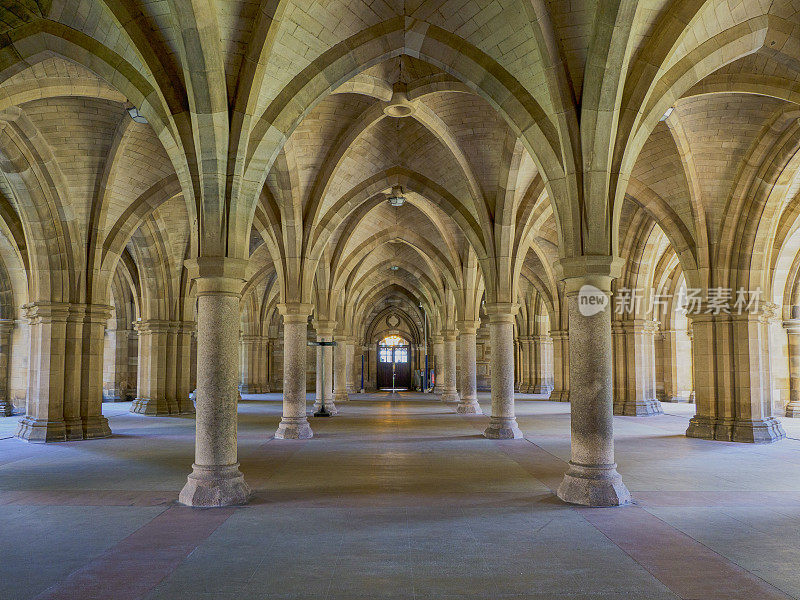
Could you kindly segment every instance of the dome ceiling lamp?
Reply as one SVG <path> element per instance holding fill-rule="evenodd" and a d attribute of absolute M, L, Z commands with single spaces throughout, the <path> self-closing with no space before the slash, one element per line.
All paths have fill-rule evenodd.
<path fill-rule="evenodd" d="M 416 105 L 408 99 L 406 83 L 398 82 L 393 85 L 393 90 L 391 99 L 384 108 L 384 114 L 390 117 L 397 118 L 403 118 L 411 116 L 416 112 Z"/>

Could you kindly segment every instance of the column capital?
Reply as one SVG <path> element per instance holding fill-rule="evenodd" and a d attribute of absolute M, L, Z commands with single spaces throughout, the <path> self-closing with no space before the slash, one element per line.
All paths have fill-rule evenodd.
<path fill-rule="evenodd" d="M 654 333 L 658 331 L 660 325 L 658 321 L 650 319 L 645 319 L 638 318 L 634 319 L 612 320 L 612 329 L 616 326 L 629 333 Z"/>
<path fill-rule="evenodd" d="M 30 324 L 39 323 L 66 322 L 70 312 L 70 306 L 68 303 L 48 302 L 36 302 L 22 305 L 23 315 L 30 320 Z"/>
<path fill-rule="evenodd" d="M 460 333 L 472 334 L 476 334 L 478 329 L 480 325 L 480 320 L 460 320 L 462 321 L 457 321 L 456 325 Z"/>
<path fill-rule="evenodd" d="M 109 305 L 97 304 L 84 304 L 81 311 L 85 322 L 104 323 L 110 318 L 114 307 Z"/>
<path fill-rule="evenodd" d="M 444 342 L 455 342 L 458 337 L 458 332 L 454 329 L 446 329 L 442 331 L 442 337 Z"/>
<path fill-rule="evenodd" d="M 134 322 L 134 329 L 140 333 L 165 333 L 170 329 L 171 322 L 166 320 L 152 319 L 141 319 Z"/>
<path fill-rule="evenodd" d="M 197 282 L 197 295 L 232 295 L 239 296 L 246 279 L 246 269 L 249 262 L 245 259 L 239 259 L 227 257 L 200 257 L 186 260 L 184 264 L 189 273 L 189 278 Z"/>
<path fill-rule="evenodd" d="M 792 319 L 784 320 L 782 323 L 783 328 L 786 329 L 788 335 L 800 335 L 800 318 L 794 318 Z"/>
<path fill-rule="evenodd" d="M 196 328 L 196 323 L 193 321 L 177 321 L 175 322 L 177 329 L 178 333 L 191 334 L 195 332 Z"/>
<path fill-rule="evenodd" d="M 431 340 L 433 344 L 441 344 L 444 342 L 444 338 L 442 334 L 435 334 L 431 335 Z"/>
<path fill-rule="evenodd" d="M 296 302 L 292 303 L 281 303 L 277 305 L 277 309 L 284 319 L 284 322 L 297 323 L 305 323 L 313 311 L 313 305 L 309 303 L 303 303 Z"/>
<path fill-rule="evenodd" d="M 15 326 L 15 319 L 0 319 L 0 336 L 6 336 L 11 333 L 11 332 Z"/>
<path fill-rule="evenodd" d="M 577 293 L 583 285 L 592 285 L 605 292 L 610 292 L 612 280 L 620 277 L 625 261 L 618 257 L 599 255 L 584 255 L 559 259 L 555 264 L 556 271 L 559 279 L 565 282 L 567 295 Z"/>
<path fill-rule="evenodd" d="M 320 320 L 314 319 L 312 324 L 318 336 L 333 336 L 337 323 L 336 321 L 332 320 Z"/>
<path fill-rule="evenodd" d="M 490 322 L 513 322 L 516 315 L 519 309 L 518 303 L 499 302 L 497 303 L 488 303 L 484 305 L 484 311 L 489 318 Z"/>

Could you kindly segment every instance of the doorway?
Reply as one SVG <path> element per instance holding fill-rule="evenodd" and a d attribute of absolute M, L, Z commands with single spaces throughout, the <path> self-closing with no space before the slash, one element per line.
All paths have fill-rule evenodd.
<path fill-rule="evenodd" d="M 391 389 L 411 389 L 410 343 L 396 334 L 385 338 L 378 343 L 377 360 L 377 386 L 378 390 Z"/>

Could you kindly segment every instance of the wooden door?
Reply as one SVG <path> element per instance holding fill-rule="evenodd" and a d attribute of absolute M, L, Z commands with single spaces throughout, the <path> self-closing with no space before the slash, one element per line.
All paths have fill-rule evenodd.
<path fill-rule="evenodd" d="M 410 346 L 384 346 L 379 344 L 377 355 L 378 359 L 376 372 L 378 389 L 394 388 L 399 389 L 410 389 L 411 385 L 411 365 Z"/>

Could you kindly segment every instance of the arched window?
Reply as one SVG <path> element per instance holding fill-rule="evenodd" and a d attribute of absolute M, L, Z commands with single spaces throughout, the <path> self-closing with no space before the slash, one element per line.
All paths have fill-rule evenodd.
<path fill-rule="evenodd" d="M 408 354 L 408 342 L 400 336 L 395 335 L 391 335 L 384 338 L 379 344 L 379 362 L 386 363 L 407 363 L 409 359 Z"/>

